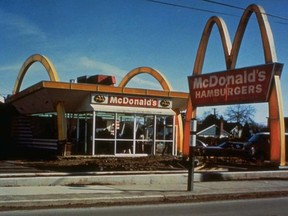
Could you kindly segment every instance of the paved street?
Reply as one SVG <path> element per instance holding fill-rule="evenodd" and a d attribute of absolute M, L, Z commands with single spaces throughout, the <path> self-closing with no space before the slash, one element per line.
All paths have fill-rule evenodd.
<path fill-rule="evenodd" d="M 209 216 L 213 215 L 226 216 L 249 216 L 262 215 L 286 216 L 288 208 L 287 203 L 288 199 L 286 196 L 281 198 L 248 199 L 246 200 L 230 200 L 206 202 L 189 203 L 155 204 L 136 205 L 122 206 L 96 207 L 70 208 L 60 208 L 24 210 L 0 212 L 0 216 L 33 216 L 46 215 L 77 216 L 95 215 L 100 216 L 113 216 L 115 215 L 120 216 L 135 215 L 139 216 L 143 215 L 156 216 L 162 215 L 169 216 L 179 215 L 184 216 L 189 216 L 193 215 L 202 216 Z"/>

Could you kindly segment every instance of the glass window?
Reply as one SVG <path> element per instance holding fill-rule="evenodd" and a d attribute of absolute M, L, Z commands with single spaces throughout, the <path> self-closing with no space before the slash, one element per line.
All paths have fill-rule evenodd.
<path fill-rule="evenodd" d="M 139 115 L 139 114 L 135 116 L 136 122 L 136 150 L 135 148 L 136 153 L 140 154 L 142 153 L 146 154 L 150 154 L 154 153 L 152 151 L 154 135 L 154 115 Z"/>
<path fill-rule="evenodd" d="M 119 126 L 117 130 L 117 138 L 120 139 L 133 139 L 134 125 L 134 114 L 128 114 L 118 113 L 117 116 L 117 124 L 119 124 Z"/>
<path fill-rule="evenodd" d="M 95 149 L 95 154 L 156 154 L 161 154 L 165 151 L 170 154 L 172 153 L 173 139 L 173 116 L 159 116 L 151 114 L 118 113 L 96 112 L 95 117 L 95 135 L 94 139 Z"/>
<path fill-rule="evenodd" d="M 172 133 L 173 135 L 173 116 L 157 116 L 156 121 L 156 139 L 159 140 L 172 140 L 173 138 Z"/>
<path fill-rule="evenodd" d="M 114 141 L 106 141 L 98 140 L 96 141 L 95 142 L 95 154 L 101 154 L 114 155 Z"/>
<path fill-rule="evenodd" d="M 133 140 L 117 140 L 116 145 L 116 153 L 119 154 L 133 154 Z"/>
<path fill-rule="evenodd" d="M 116 149 L 116 153 L 121 154 L 131 154 L 135 151 L 133 151 L 134 129 L 134 114 L 126 113 L 128 114 L 122 113 L 117 113 L 117 117 L 116 121 L 119 126 L 117 129 L 117 138 Z"/>
<path fill-rule="evenodd" d="M 115 115 L 114 113 L 96 112 L 95 127 L 95 137 L 98 138 L 104 138 L 109 139 L 114 138 L 114 132 L 115 130 L 114 125 L 115 119 Z"/>
<path fill-rule="evenodd" d="M 172 154 L 173 148 L 173 116 L 157 116 L 156 121 L 156 140 L 155 153 L 164 155 L 165 154 Z"/>
<path fill-rule="evenodd" d="M 113 113 L 100 112 L 96 112 L 95 121 L 95 138 L 94 142 L 95 148 L 95 154 L 114 154 L 114 149 L 115 129 L 115 114 Z"/>

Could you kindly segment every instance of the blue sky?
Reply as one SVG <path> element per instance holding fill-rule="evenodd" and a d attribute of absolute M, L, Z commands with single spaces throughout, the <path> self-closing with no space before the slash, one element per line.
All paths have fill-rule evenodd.
<path fill-rule="evenodd" d="M 84 75 L 106 74 L 114 75 L 119 83 L 125 74 L 137 67 L 144 66 L 155 68 L 164 74 L 169 81 L 175 91 L 188 91 L 187 76 L 191 75 L 198 46 L 204 26 L 209 18 L 214 15 L 222 17 L 226 21 L 232 41 L 242 13 L 242 10 L 201 0 L 159 0 L 166 3 L 181 5 L 185 7 L 179 7 L 142 0 L 4 0 L 0 0 L 0 26 L 1 30 L 0 39 L 0 95 L 5 97 L 12 92 L 17 75 L 23 63 L 31 55 L 37 53 L 44 55 L 51 60 L 57 71 L 61 81 L 68 81 Z M 244 8 L 253 3 L 259 4 L 265 9 L 266 13 L 285 18 L 281 19 L 270 16 L 268 18 L 273 32 L 278 61 L 284 64 L 281 80 L 284 103 L 284 114 L 288 117 L 288 78 L 286 65 L 288 54 L 288 0 L 244 0 L 216 0 L 220 2 Z M 237 67 L 244 67 L 253 65 L 264 64 L 263 51 L 258 27 L 254 14 L 251 18 L 245 33 L 237 63 Z M 205 59 L 203 73 L 226 70 L 223 53 L 218 32 L 215 27 L 212 32 Z M 48 76 L 41 64 L 33 64 L 24 80 L 22 89 L 42 80 L 48 80 Z M 160 87 L 153 78 L 147 75 L 140 75 L 133 79 L 128 86 L 133 87 L 160 89 Z M 265 122 L 268 115 L 267 107 L 268 103 L 262 104 L 251 104 L 258 109 L 254 119 L 259 122 Z M 198 117 L 205 111 L 212 111 L 213 107 L 198 109 Z M 225 107 L 215 107 L 220 115 Z M 206 12 L 200 10 L 208 10 L 213 12 Z M 202 9 L 197 10 L 191 8 Z"/>

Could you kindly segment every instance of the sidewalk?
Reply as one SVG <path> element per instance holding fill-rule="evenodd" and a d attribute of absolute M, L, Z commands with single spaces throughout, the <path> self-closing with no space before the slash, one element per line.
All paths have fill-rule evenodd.
<path fill-rule="evenodd" d="M 258 181 L 240 181 L 218 182 L 198 182 L 194 184 L 194 190 L 188 193 L 186 184 L 178 184 L 124 185 L 93 185 L 71 186 L 36 186 L 14 187 L 0 187 L 1 192 L 0 199 L 0 210 L 20 208 L 35 208 L 64 207 L 78 205 L 96 206 L 115 205 L 122 205 L 147 203 L 182 202 L 190 202 L 216 200 L 232 199 L 280 196 L 288 196 L 288 186 L 287 181 L 276 180 Z"/>
<path fill-rule="evenodd" d="M 279 196 L 288 196 L 288 170 L 274 170 L 276 171 L 245 172 L 234 172 L 220 171 L 195 173 L 194 178 L 193 191 L 187 191 L 187 171 L 171 172 L 131 172 L 89 173 L 75 173 L 25 172 L 0 174 L 0 210 L 18 209 L 25 208 L 42 208 L 76 206 L 89 206 L 122 205 L 146 203 L 190 202 L 216 200 L 249 198 Z"/>

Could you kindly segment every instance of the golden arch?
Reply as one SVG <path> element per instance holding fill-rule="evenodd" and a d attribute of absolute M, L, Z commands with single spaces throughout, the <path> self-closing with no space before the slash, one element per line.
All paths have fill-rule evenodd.
<path fill-rule="evenodd" d="M 162 73 L 152 68 L 148 67 L 140 67 L 136 68 L 127 73 L 127 74 L 122 80 L 118 86 L 124 88 L 131 79 L 137 75 L 142 73 L 146 73 L 149 74 L 155 78 L 160 84 L 163 90 L 168 91 L 172 91 L 172 87 L 171 86 L 165 77 Z M 182 118 L 179 110 L 174 110 L 176 113 L 177 117 L 175 122 L 176 126 L 178 132 L 177 137 L 179 145 L 177 145 L 179 149 L 179 151 L 183 151 L 182 146 L 183 148 L 183 127 Z"/>
<path fill-rule="evenodd" d="M 31 65 L 36 62 L 40 62 L 45 68 L 48 73 L 49 77 L 51 81 L 59 81 L 58 75 L 55 68 L 54 67 L 50 60 L 46 57 L 42 55 L 38 54 L 33 54 L 35 55 L 31 55 L 24 63 L 21 68 L 19 72 L 14 86 L 13 93 L 14 94 L 18 93 L 22 84 L 24 77 L 26 74 Z"/>
<path fill-rule="evenodd" d="M 230 54 L 232 47 L 230 38 L 228 30 L 225 21 L 221 18 L 214 16 L 207 21 L 207 22 L 203 31 L 201 39 L 199 45 L 194 65 L 193 73 L 194 75 L 203 73 L 202 72 L 202 70 L 204 62 L 206 52 L 212 29 L 215 23 L 217 27 L 220 35 L 226 63 L 226 68 L 229 69 L 231 68 L 231 63 Z M 183 142 L 184 142 L 183 152 L 184 156 L 189 154 L 190 132 L 190 122 L 192 118 L 196 118 L 196 107 L 193 107 L 192 104 L 190 96 L 189 96 L 187 104 L 185 121 L 184 124 L 184 138 Z"/>
<path fill-rule="evenodd" d="M 33 54 L 35 55 L 32 55 L 25 61 L 20 70 L 14 87 L 13 94 L 15 94 L 19 92 L 22 84 L 23 79 L 31 65 L 36 62 L 40 62 L 45 68 L 48 73 L 51 82 L 52 81 L 59 81 L 58 75 L 51 61 L 46 57 L 42 55 L 38 54 Z M 64 103 L 60 101 L 56 104 L 57 119 L 58 131 L 58 140 L 61 141 L 65 141 L 67 138 L 67 124 L 65 116 L 65 110 Z"/>
<path fill-rule="evenodd" d="M 159 82 L 162 87 L 163 90 L 171 91 L 172 89 L 171 85 L 169 83 L 162 73 L 152 68 L 148 67 L 139 67 L 134 69 L 128 73 L 127 74 L 122 80 L 119 85 L 119 87 L 125 87 L 130 80 L 137 75 L 142 73 L 146 73 L 151 75 L 152 76 Z"/>
<path fill-rule="evenodd" d="M 246 10 L 244 12 L 239 23 L 233 43 L 233 45 L 231 53 L 231 68 L 235 68 L 236 63 L 243 36 L 252 13 L 255 13 L 258 23 L 260 30 L 263 48 L 264 53 L 265 63 L 270 63 L 277 62 L 277 58 L 275 49 L 273 36 L 268 19 L 267 18 L 265 11 L 262 7 L 258 5 L 252 4 L 252 5 L 248 6 Z"/>
<path fill-rule="evenodd" d="M 207 21 L 207 22 L 202 34 L 202 36 L 197 53 L 194 65 L 194 69 L 193 74 L 200 74 L 202 71 L 205 56 L 208 43 L 212 29 L 215 23 L 217 25 L 221 39 L 225 59 L 226 63 L 226 68 L 229 69 L 231 64 L 230 65 L 231 59 L 230 61 L 231 42 L 228 30 L 225 22 L 222 18 L 214 16 Z"/>
<path fill-rule="evenodd" d="M 236 65 L 237 59 L 243 36 L 252 13 L 256 13 L 257 20 L 260 30 L 264 53 L 265 63 L 269 63 L 276 62 L 277 60 L 273 36 L 266 14 L 263 8 L 257 5 L 253 4 L 246 8 L 240 20 L 231 50 L 231 43 L 225 22 L 221 18 L 213 17 L 208 20 L 203 32 L 201 40 L 198 49 L 193 70 L 193 75 L 201 74 L 202 70 L 207 46 L 212 28 L 216 24 L 220 33 L 225 56 L 226 66 L 227 69 L 234 69 Z M 269 120 L 271 136 L 271 161 L 280 162 L 281 167 L 285 165 L 285 149 L 284 120 L 282 104 L 282 96 L 279 76 L 275 75 L 272 89 L 269 101 Z M 196 117 L 196 107 L 194 107 L 189 96 L 187 107 L 187 110 L 184 128 L 184 154 L 188 155 L 189 151 L 190 135 L 190 119 Z"/>

